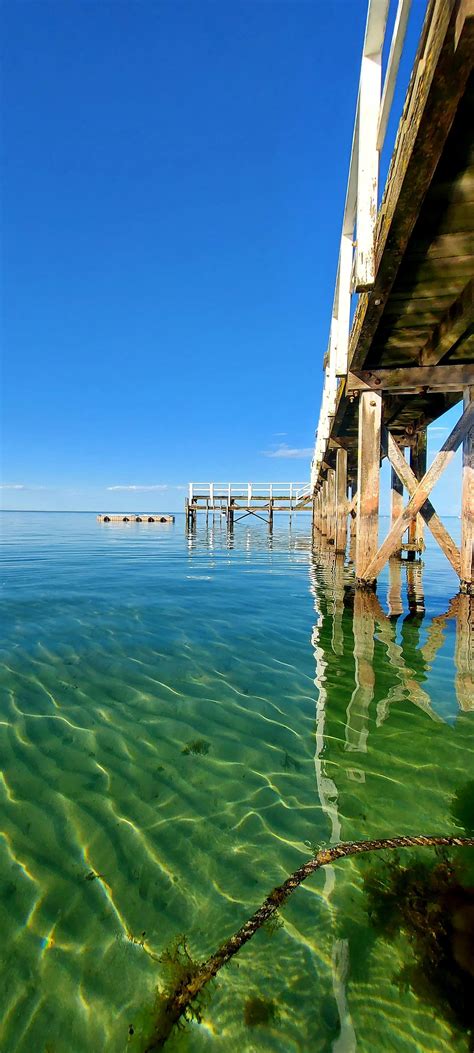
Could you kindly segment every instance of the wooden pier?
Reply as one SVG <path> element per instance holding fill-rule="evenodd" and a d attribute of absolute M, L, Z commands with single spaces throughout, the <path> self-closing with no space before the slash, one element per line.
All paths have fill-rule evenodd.
<path fill-rule="evenodd" d="M 253 516 L 266 522 L 272 528 L 274 514 L 279 512 L 291 515 L 303 511 L 312 511 L 312 495 L 309 483 L 218 483 L 190 483 L 185 509 L 188 528 L 195 526 L 199 511 L 208 516 L 225 516 L 229 528 L 247 516 Z"/>
<path fill-rule="evenodd" d="M 388 559 L 404 551 L 411 560 L 423 549 L 423 531 L 429 528 L 459 577 L 461 592 L 472 592 L 474 524 L 474 308 L 474 0 L 429 0 L 427 11 L 382 199 L 378 207 L 378 169 L 404 38 L 410 1 L 399 0 L 385 74 L 382 78 L 382 60 L 389 0 L 369 0 L 352 150 L 328 349 L 324 359 L 324 388 L 311 473 L 314 537 L 323 536 L 340 554 L 346 551 L 350 515 L 357 584 L 371 588 Z M 459 447 L 463 446 L 461 548 L 457 546 L 429 500 L 431 491 Z M 426 455 L 426 427 L 459 402 L 461 417 L 428 469 Z M 392 465 L 391 529 L 379 545 L 380 463 L 386 457 Z"/>

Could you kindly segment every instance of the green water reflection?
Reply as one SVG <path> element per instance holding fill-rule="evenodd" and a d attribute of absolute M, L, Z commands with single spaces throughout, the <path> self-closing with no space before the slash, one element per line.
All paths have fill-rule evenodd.
<path fill-rule="evenodd" d="M 309 856 L 312 844 L 398 833 L 460 832 L 452 801 L 473 775 L 472 615 L 469 598 L 458 596 L 435 552 L 428 552 L 426 572 L 393 564 L 375 596 L 353 592 L 351 570 L 325 551 L 311 553 L 307 519 L 276 527 L 271 538 L 264 528 L 237 526 L 231 536 L 219 522 L 186 535 L 180 518 L 173 527 L 96 524 L 94 517 L 4 516 L 5 547 L 2 574 L 6 604 L 2 651 L 0 900 L 3 970 L 0 1042 L 2 1053 L 140 1050 L 144 1007 L 151 1007 L 161 970 L 154 957 L 183 932 L 195 957 L 205 956 L 247 917 L 272 886 Z M 408 987 L 401 990 L 396 977 L 411 958 L 407 940 L 385 941 L 368 924 L 361 863 L 348 860 L 314 877 L 286 906 L 281 929 L 260 932 L 215 984 L 201 1021 L 174 1036 L 168 1047 L 179 1051 L 287 1051 L 468 1050 L 468 1040 Z"/>

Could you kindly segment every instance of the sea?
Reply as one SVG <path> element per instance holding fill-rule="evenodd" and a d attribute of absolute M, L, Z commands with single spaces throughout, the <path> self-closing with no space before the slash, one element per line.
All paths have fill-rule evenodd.
<path fill-rule="evenodd" d="M 474 718 L 472 609 L 445 557 L 429 539 L 421 562 L 390 561 L 373 594 L 353 590 L 354 568 L 322 542 L 312 546 L 310 516 L 275 517 L 273 532 L 256 519 L 241 520 L 230 533 L 224 519 L 202 520 L 189 532 L 182 514 L 172 523 L 97 523 L 95 513 L 2 512 L 2 599 L 0 742 L 0 1051 L 5 1053 L 143 1053 L 164 991 L 171 987 L 180 962 L 204 960 L 253 913 L 268 893 L 319 849 L 343 841 L 411 834 L 473 833 Z M 297 888 L 272 924 L 263 926 L 211 983 L 193 1018 L 176 1028 L 165 1046 L 172 1053 L 461 1053 L 472 1048 L 463 982 L 474 984 L 472 959 L 474 862 L 469 848 L 442 855 L 428 848 L 344 859 L 322 869 Z M 445 523 L 459 541 L 459 520 Z"/>

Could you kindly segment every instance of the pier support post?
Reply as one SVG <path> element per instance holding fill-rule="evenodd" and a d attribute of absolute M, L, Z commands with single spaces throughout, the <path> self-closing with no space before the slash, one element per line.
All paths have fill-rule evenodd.
<path fill-rule="evenodd" d="M 473 589 L 474 528 L 474 428 L 466 433 L 463 442 L 463 459 L 461 529 L 461 553 L 460 586 L 461 592 L 472 593 Z M 474 387 L 469 387 L 464 390 L 464 411 L 468 408 L 473 399 Z"/>
<path fill-rule="evenodd" d="M 336 493 L 335 470 L 331 468 L 327 473 L 328 500 L 327 519 L 327 539 L 329 543 L 333 544 L 335 539 L 335 501 Z"/>
<path fill-rule="evenodd" d="M 393 467 L 391 469 L 391 527 L 397 521 L 403 510 L 403 485 Z M 393 555 L 400 556 L 401 554 L 401 550 L 399 550 Z"/>
<path fill-rule="evenodd" d="M 347 453 L 346 449 L 338 448 L 336 458 L 336 509 L 335 538 L 335 551 L 339 553 L 345 553 L 347 541 Z"/>
<path fill-rule="evenodd" d="M 421 480 L 426 473 L 427 457 L 427 436 L 426 427 L 417 433 L 415 444 L 411 447 L 410 454 L 410 466 L 417 480 Z M 416 517 L 411 521 L 408 531 L 408 542 L 412 545 L 416 546 L 418 551 L 422 552 L 423 546 L 423 521 L 419 512 Z M 414 549 L 407 552 L 407 559 L 412 562 L 416 557 L 416 552 Z"/>
<path fill-rule="evenodd" d="M 273 500 L 274 499 L 270 498 L 269 503 L 269 527 L 270 533 L 273 529 L 273 515 L 274 513 Z"/>
<path fill-rule="evenodd" d="M 382 394 L 372 391 L 362 391 L 359 397 L 358 443 L 358 485 L 356 552 L 356 565 L 355 570 L 357 582 L 363 585 L 374 584 L 364 578 L 365 570 L 376 555 L 378 547 L 381 433 Z"/>
<path fill-rule="evenodd" d="M 328 506 L 328 483 L 326 479 L 322 482 L 321 495 L 321 532 L 323 536 L 327 535 Z"/>

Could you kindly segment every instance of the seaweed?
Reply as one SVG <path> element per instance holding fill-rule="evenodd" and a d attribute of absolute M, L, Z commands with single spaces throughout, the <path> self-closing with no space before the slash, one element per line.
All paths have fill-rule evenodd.
<path fill-rule="evenodd" d="M 263 1025 L 268 1025 L 274 1022 L 278 1019 L 278 1011 L 277 1006 L 274 1000 L 254 996 L 247 999 L 244 1008 L 244 1024 L 248 1027 L 253 1027 Z"/>
<path fill-rule="evenodd" d="M 179 997 L 179 993 L 188 989 L 200 972 L 201 965 L 193 959 L 189 951 L 186 936 L 182 933 L 167 947 L 157 959 L 162 968 L 163 978 L 163 986 L 157 993 L 152 1030 L 148 1035 L 143 1048 L 146 1053 L 161 1048 L 170 1032 L 170 1025 L 183 1028 L 186 1022 L 193 1020 L 200 1023 L 202 1019 L 202 1009 L 207 1000 L 207 992 L 200 992 L 198 996 L 186 1004 L 178 1014 L 169 1009 L 171 996 Z"/>
<path fill-rule="evenodd" d="M 369 870 L 364 878 L 368 914 L 372 927 L 387 939 L 393 941 L 402 933 L 408 938 L 414 960 L 405 966 L 395 979 L 402 989 L 410 988 L 415 994 L 442 1014 L 450 1026 L 454 1026 L 471 1033 L 474 1026 L 474 888 L 466 887 L 461 883 L 457 867 L 445 855 L 429 864 L 414 857 L 402 866 L 399 857 Z M 474 1049 L 472 1033 L 468 1049 Z"/>
<path fill-rule="evenodd" d="M 470 780 L 457 790 L 452 800 L 451 807 L 451 813 L 456 822 L 465 830 L 466 834 L 474 834 L 474 780 Z"/>
<path fill-rule="evenodd" d="M 182 750 L 182 755 L 199 755 L 204 756 L 208 754 L 211 747 L 211 744 L 207 741 L 203 739 L 196 739 L 187 743 Z"/>

